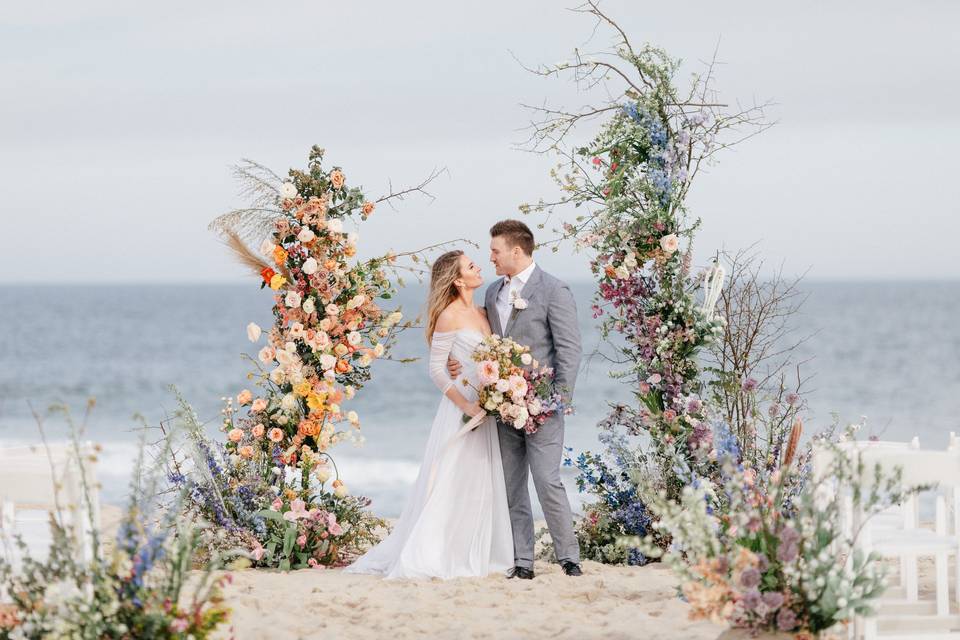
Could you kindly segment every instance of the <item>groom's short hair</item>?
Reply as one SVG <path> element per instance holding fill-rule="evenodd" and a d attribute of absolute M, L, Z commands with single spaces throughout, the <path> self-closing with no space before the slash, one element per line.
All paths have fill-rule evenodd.
<path fill-rule="evenodd" d="M 496 223 L 490 230 L 491 237 L 503 236 L 509 247 L 518 246 L 529 256 L 532 256 L 535 245 L 534 236 L 532 232 L 526 224 L 518 220 L 507 219 Z"/>

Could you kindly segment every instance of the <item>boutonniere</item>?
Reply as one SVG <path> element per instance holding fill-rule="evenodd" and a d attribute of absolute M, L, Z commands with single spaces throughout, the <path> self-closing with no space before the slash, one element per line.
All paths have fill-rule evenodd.
<path fill-rule="evenodd" d="M 514 309 L 518 310 L 522 310 L 527 308 L 527 301 L 523 298 L 517 295 L 515 291 L 512 292 L 512 305 Z"/>

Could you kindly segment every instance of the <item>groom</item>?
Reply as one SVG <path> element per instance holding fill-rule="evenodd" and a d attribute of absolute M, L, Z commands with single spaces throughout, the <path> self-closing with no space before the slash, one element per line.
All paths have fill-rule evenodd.
<path fill-rule="evenodd" d="M 533 260 L 534 236 L 526 224 L 516 220 L 504 220 L 491 227 L 491 259 L 497 274 L 504 277 L 492 283 L 486 291 L 485 307 L 493 332 L 530 348 L 533 356 L 541 365 L 554 368 L 555 384 L 564 393 L 565 403 L 571 400 L 582 353 L 575 303 L 569 287 L 563 282 L 541 270 Z M 498 429 L 505 481 L 513 534 L 515 566 L 508 576 L 526 579 L 534 578 L 534 524 L 528 486 L 528 473 L 532 474 L 537 494 L 554 544 L 556 556 L 567 576 L 581 576 L 579 545 L 573 530 L 571 509 L 559 472 L 563 451 L 564 417 L 559 411 L 531 435 L 501 423 Z M 451 357 L 447 363 L 452 378 L 460 374 L 460 363 Z"/>

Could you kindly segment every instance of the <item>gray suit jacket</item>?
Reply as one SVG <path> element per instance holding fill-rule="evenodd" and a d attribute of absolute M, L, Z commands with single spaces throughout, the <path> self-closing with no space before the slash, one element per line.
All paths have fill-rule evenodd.
<path fill-rule="evenodd" d="M 568 402 L 571 402 L 582 355 L 581 341 L 575 301 L 567 284 L 547 273 L 537 265 L 519 295 L 528 303 L 527 308 L 520 310 L 512 308 L 506 328 L 501 326 L 497 308 L 497 297 L 506 279 L 501 278 L 490 285 L 486 291 L 485 306 L 493 333 L 511 338 L 520 344 L 530 347 L 532 355 L 541 365 L 554 368 L 556 385 L 564 394 Z"/>

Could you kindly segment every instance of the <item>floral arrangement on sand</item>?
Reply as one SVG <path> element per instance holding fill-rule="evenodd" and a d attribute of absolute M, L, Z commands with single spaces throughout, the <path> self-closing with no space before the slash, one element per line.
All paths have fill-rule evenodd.
<path fill-rule="evenodd" d="M 348 404 L 370 379 L 373 361 L 388 358 L 398 333 L 411 326 L 399 309 L 385 309 L 380 305 L 393 297 L 401 269 L 421 275 L 425 253 L 449 242 L 401 254 L 392 253 L 362 260 L 358 254 L 359 235 L 346 227 L 369 219 L 381 204 L 420 190 L 432 177 L 417 187 L 371 199 L 357 186 L 352 186 L 342 166 L 324 167 L 324 149 L 314 146 L 305 170 L 291 169 L 285 179 L 255 163 L 247 162 L 237 170 L 253 200 L 251 206 L 222 215 L 210 226 L 222 234 L 237 257 L 255 274 L 261 288 L 273 291 L 273 326 L 265 329 L 251 322 L 247 327 L 247 338 L 259 347 L 250 378 L 255 385 L 225 400 L 220 428 L 226 442 L 210 442 L 187 403 L 181 403 L 181 414 L 191 425 L 190 457 L 171 474 L 177 483 L 189 487 L 193 512 L 217 526 L 217 536 L 209 536 L 212 548 L 243 547 L 254 564 L 284 569 L 342 564 L 377 537 L 373 532 L 385 523 L 368 512 L 369 499 L 351 495 L 331 452 L 342 441 L 362 445 L 361 418 Z M 408 257 L 415 265 L 403 266 L 397 260 Z M 258 245 L 258 251 L 250 250 L 248 241 Z"/>

